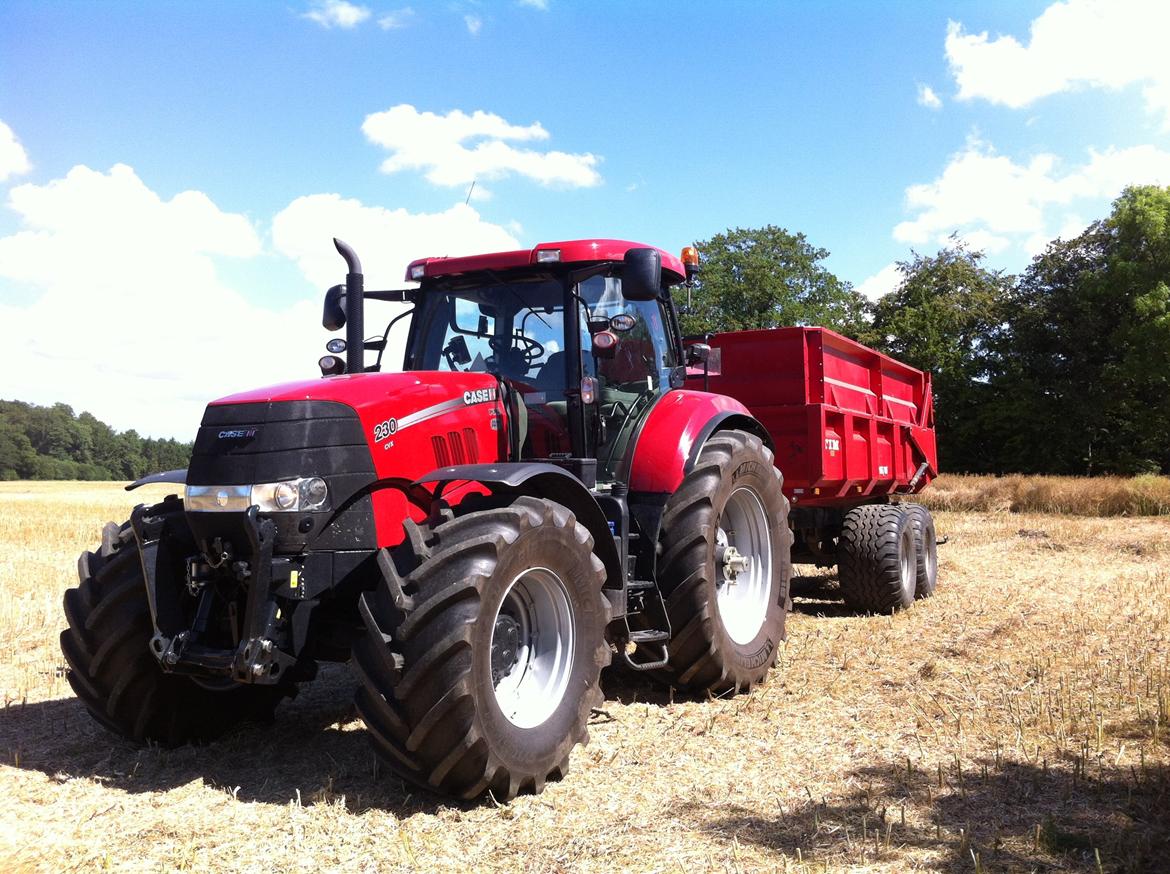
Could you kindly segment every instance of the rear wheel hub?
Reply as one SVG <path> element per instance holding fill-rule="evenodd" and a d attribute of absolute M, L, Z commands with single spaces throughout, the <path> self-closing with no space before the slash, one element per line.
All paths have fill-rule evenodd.
<path fill-rule="evenodd" d="M 511 673 L 518 660 L 518 645 L 520 634 L 520 625 L 512 616 L 501 613 L 496 620 L 493 632 L 491 652 L 491 666 L 493 682 L 497 686 L 500 681 Z"/>

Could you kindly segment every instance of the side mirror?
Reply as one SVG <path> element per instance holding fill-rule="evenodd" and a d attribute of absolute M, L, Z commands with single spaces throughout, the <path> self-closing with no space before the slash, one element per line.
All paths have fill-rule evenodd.
<path fill-rule="evenodd" d="M 448 343 L 443 352 L 446 357 L 456 365 L 462 365 L 470 363 L 472 359 L 465 338 L 460 335 L 455 335 Z"/>
<path fill-rule="evenodd" d="M 327 330 L 332 331 L 340 330 L 346 323 L 345 301 L 346 297 L 344 285 L 336 285 L 328 289 L 325 295 L 322 322 L 323 327 Z"/>
<path fill-rule="evenodd" d="M 707 343 L 695 343 L 686 347 L 686 359 L 688 364 L 694 364 L 706 362 L 710 358 L 711 348 Z"/>
<path fill-rule="evenodd" d="M 634 248 L 627 251 L 624 257 L 622 279 L 622 294 L 627 299 L 635 301 L 654 301 L 662 291 L 661 260 L 660 253 L 654 248 Z"/>

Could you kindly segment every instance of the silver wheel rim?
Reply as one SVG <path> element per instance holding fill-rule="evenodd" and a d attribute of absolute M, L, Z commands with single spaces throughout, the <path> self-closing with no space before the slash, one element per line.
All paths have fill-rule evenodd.
<path fill-rule="evenodd" d="M 903 593 L 903 603 L 907 603 L 913 599 L 916 587 L 917 570 L 916 565 L 916 554 L 913 533 L 909 526 L 900 539 L 900 580 Z"/>
<path fill-rule="evenodd" d="M 493 685 L 496 701 L 501 711 L 510 722 L 520 728 L 533 728 L 545 722 L 557 709 L 566 692 L 573 665 L 574 643 L 574 613 L 565 585 L 557 574 L 546 568 L 531 568 L 518 575 L 507 588 L 494 618 L 491 644 Z"/>
<path fill-rule="evenodd" d="M 726 504 L 716 532 L 716 578 L 717 606 L 725 631 L 734 642 L 741 645 L 749 644 L 762 628 L 767 614 L 772 578 L 771 528 L 766 510 L 758 494 L 751 488 L 741 486 L 733 491 Z M 729 569 L 728 551 L 735 557 L 746 559 L 746 567 L 738 572 Z"/>
<path fill-rule="evenodd" d="M 937 572 L 937 549 L 936 540 L 933 530 L 928 529 L 923 532 L 923 541 L 924 565 L 928 586 L 935 580 Z"/>

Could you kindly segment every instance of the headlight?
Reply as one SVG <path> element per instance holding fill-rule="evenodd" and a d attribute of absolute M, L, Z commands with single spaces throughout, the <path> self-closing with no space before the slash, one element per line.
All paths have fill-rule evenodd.
<path fill-rule="evenodd" d="M 321 477 L 310 477 L 265 484 L 220 486 L 187 486 L 185 492 L 185 508 L 190 511 L 227 512 L 242 512 L 254 505 L 262 512 L 301 512 L 328 509 L 328 485 Z"/>

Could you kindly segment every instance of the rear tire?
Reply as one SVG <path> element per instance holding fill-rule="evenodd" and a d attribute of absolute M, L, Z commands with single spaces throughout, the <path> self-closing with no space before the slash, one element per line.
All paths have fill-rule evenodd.
<path fill-rule="evenodd" d="M 427 528 L 408 523 L 408 540 L 396 552 L 400 568 L 411 572 L 402 580 L 384 552 L 382 584 L 361 597 L 359 608 L 366 628 L 353 649 L 355 671 L 361 683 L 355 700 L 379 755 L 403 778 L 439 793 L 469 799 L 490 791 L 497 800 L 507 800 L 522 792 L 541 792 L 546 782 L 564 776 L 573 747 L 588 740 L 587 722 L 592 709 L 602 703 L 599 676 L 611 655 L 604 633 L 611 612 L 603 592 L 604 566 L 593 553 L 593 538 L 565 507 L 547 500 L 523 496 L 507 506 L 471 512 Z"/>
<path fill-rule="evenodd" d="M 915 598 L 922 599 L 933 595 L 937 582 L 937 536 L 933 519 L 928 509 L 920 504 L 907 504 L 903 505 L 910 516 L 914 532 L 916 560 L 916 581 Z"/>
<path fill-rule="evenodd" d="M 788 502 L 782 492 L 782 476 L 774 465 L 772 453 L 757 436 L 736 430 L 716 433 L 704 445 L 693 469 L 666 504 L 659 538 L 657 572 L 659 586 L 665 598 L 673 635 L 669 645 L 670 659 L 662 677 L 676 687 L 709 692 L 748 691 L 765 678 L 776 658 L 778 644 L 784 640 L 790 581 L 792 534 L 787 524 Z M 749 567 L 729 580 L 719 559 L 729 545 L 751 558 Z"/>
<path fill-rule="evenodd" d="M 279 700 L 290 691 L 290 687 L 234 686 L 215 691 L 186 677 L 164 673 L 149 647 L 153 629 L 137 544 L 128 522 L 120 526 L 112 522 L 105 526 L 99 551 L 82 553 L 78 562 L 79 586 L 65 591 L 64 608 L 68 626 L 60 635 L 61 648 L 69 666 L 67 680 L 93 717 L 110 731 L 139 743 L 154 742 L 169 746 L 214 738 L 243 720 L 269 721 Z M 181 501 L 164 502 L 151 509 L 151 515 L 167 517 L 167 531 L 177 536 L 188 536 Z"/>
<path fill-rule="evenodd" d="M 855 507 L 846 514 L 838 547 L 839 579 L 846 604 L 856 610 L 872 613 L 887 613 L 912 606 L 916 589 L 916 554 L 913 523 L 909 514 L 901 506 L 890 504 L 870 504 Z"/>

